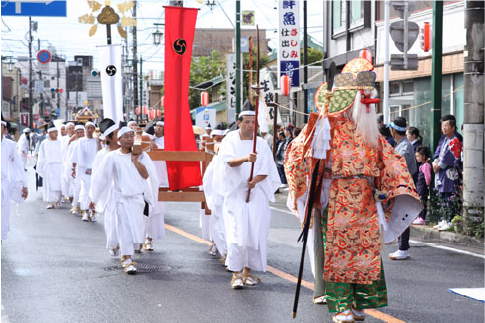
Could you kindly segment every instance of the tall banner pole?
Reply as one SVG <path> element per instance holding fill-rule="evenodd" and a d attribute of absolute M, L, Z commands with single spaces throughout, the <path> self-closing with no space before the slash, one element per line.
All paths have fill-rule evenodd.
<path fill-rule="evenodd" d="M 165 127 L 165 150 L 170 151 L 199 151 L 194 137 L 189 107 L 189 86 L 192 51 L 198 9 L 193 8 L 165 6 L 165 13 Z M 199 162 L 179 162 L 167 161 L 167 170 L 170 190 L 179 190 L 189 187 L 202 185 L 202 178 Z"/>

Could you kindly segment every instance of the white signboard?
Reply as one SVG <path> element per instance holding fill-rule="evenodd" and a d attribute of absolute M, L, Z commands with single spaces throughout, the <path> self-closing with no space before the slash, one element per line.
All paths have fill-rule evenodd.
<path fill-rule="evenodd" d="M 278 57 L 278 64 L 279 76 L 287 74 L 290 78 L 292 87 L 298 87 L 300 84 L 299 76 L 300 58 L 300 35 L 299 22 L 300 18 L 299 13 L 299 1 L 279 1 L 279 19 L 278 40 L 279 44 Z"/>
<path fill-rule="evenodd" d="M 36 80 L 34 84 L 35 84 L 34 86 L 35 90 L 35 94 L 45 93 L 44 92 L 44 81 L 40 80 Z"/>
<path fill-rule="evenodd" d="M 196 109 L 196 117 L 195 121 L 196 125 L 205 129 L 209 125 L 212 129 L 215 128 L 216 122 L 216 110 L 215 108 L 207 107 L 200 107 Z"/>
<path fill-rule="evenodd" d="M 228 123 L 233 122 L 235 118 L 236 98 L 236 67 L 235 54 L 226 54 L 226 103 L 228 111 Z M 243 80 L 241 72 L 240 84 L 242 89 Z M 242 106 L 242 90 L 241 92 L 241 108 Z M 242 61 L 242 53 L 241 55 L 241 63 Z"/>

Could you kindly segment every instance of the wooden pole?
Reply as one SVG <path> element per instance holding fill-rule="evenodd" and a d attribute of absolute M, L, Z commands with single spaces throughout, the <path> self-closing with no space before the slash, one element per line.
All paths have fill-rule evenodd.
<path fill-rule="evenodd" d="M 259 67 L 260 69 L 259 62 L 260 58 L 259 53 L 260 52 L 259 47 L 259 30 L 258 25 L 256 25 L 257 37 L 257 44 L 258 48 L 257 59 L 257 80 L 258 84 L 255 88 L 257 96 L 255 107 L 255 125 L 253 135 L 253 153 L 256 153 L 257 134 L 258 130 L 258 116 L 259 104 L 259 100 L 260 90 L 263 89 L 259 87 L 260 74 Z M 251 181 L 253 179 L 254 167 L 254 162 L 252 162 L 250 176 L 249 180 Z M 251 189 L 249 189 L 248 192 L 246 200 L 247 204 L 249 201 Z"/>
<path fill-rule="evenodd" d="M 253 40 L 251 35 L 249 38 L 249 65 L 248 63 L 249 69 L 249 90 L 248 88 L 249 101 L 251 105 L 254 105 L 254 99 L 252 93 L 253 76 L 252 70 L 253 62 Z"/>
<path fill-rule="evenodd" d="M 273 105 L 274 110 L 273 129 L 273 155 L 274 159 L 276 156 L 277 146 L 276 148 L 277 138 L 278 133 L 276 128 L 277 126 L 278 106 L 278 93 L 275 93 L 275 102 Z"/>

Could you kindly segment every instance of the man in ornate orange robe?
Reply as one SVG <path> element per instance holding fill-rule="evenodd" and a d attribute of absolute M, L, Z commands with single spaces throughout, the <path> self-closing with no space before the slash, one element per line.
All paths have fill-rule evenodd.
<path fill-rule="evenodd" d="M 336 87 L 330 94 L 323 86 L 326 98 L 320 114 L 311 114 L 308 124 L 288 148 L 285 169 L 292 200 L 296 211 L 296 202 L 308 189 L 308 179 L 312 177 L 312 171 L 319 171 L 316 189 L 321 188 L 322 177 L 332 178 L 329 192 L 316 191 L 320 194 L 329 194 L 328 205 L 323 207 L 323 218 L 325 222 L 322 228 L 324 239 L 324 278 L 329 311 L 335 313 L 334 322 L 351 322 L 363 319 L 365 309 L 387 306 L 387 293 L 381 259 L 381 236 L 385 242 L 392 242 L 406 229 L 418 214 L 422 207 L 404 158 L 395 153 L 394 150 L 378 132 L 373 104 L 369 104 L 369 85 L 373 84 L 371 64 L 360 59 L 349 62 L 340 75 L 335 77 Z M 321 132 L 321 118 L 327 118 L 330 125 L 330 138 L 326 144 L 328 152 L 316 157 L 315 141 Z M 380 209 L 380 201 L 375 199 L 376 192 L 382 198 L 385 210 Z M 314 170 L 316 159 L 323 159 L 318 170 Z M 318 107 L 319 94 L 317 91 L 316 102 Z M 359 123 L 366 121 L 366 125 L 359 127 Z M 365 75 L 357 76 L 364 70 Z"/>

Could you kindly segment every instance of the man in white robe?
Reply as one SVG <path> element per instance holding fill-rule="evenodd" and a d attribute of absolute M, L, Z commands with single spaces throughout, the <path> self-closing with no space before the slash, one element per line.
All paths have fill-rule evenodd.
<path fill-rule="evenodd" d="M 80 183 L 80 179 L 75 177 L 74 171 L 73 162 L 79 141 L 85 134 L 85 128 L 83 123 L 78 122 L 74 127 L 75 131 L 75 136 L 71 137 L 67 154 L 67 161 L 68 167 L 66 170 L 67 173 L 65 175 L 68 179 L 68 191 L 72 199 L 72 207 L 70 211 L 73 215 L 81 215 L 81 210 L 79 204 Z"/>
<path fill-rule="evenodd" d="M 17 144 L 18 153 L 23 163 L 24 170 L 26 169 L 26 165 L 30 148 L 30 139 L 31 131 L 28 127 L 23 130 L 23 134 L 19 137 Z"/>
<path fill-rule="evenodd" d="M 115 204 L 113 187 L 110 187 L 110 191 L 106 200 L 96 206 L 96 212 L 104 214 L 104 226 L 107 242 L 106 246 L 108 249 L 111 256 L 118 256 L 119 251 L 119 247 L 116 229 L 116 223 Z M 106 118 L 100 122 L 99 127 L 103 137 L 106 142 L 106 147 L 105 147 L 98 151 L 92 165 L 92 175 L 91 182 L 98 176 L 98 168 L 109 152 L 119 149 L 118 141 L 117 139 L 118 127 L 112 119 Z M 93 200 L 92 195 L 89 199 Z"/>
<path fill-rule="evenodd" d="M 6 240 L 10 227 L 10 212 L 11 200 L 19 202 L 27 198 L 28 194 L 27 181 L 27 177 L 23 167 L 23 162 L 19 156 L 15 142 L 5 137 L 4 136 L 7 126 L 7 122 L 3 120 L 3 116 L 2 115 L 1 128 L 1 209 L 1 239 L 2 241 Z"/>
<path fill-rule="evenodd" d="M 149 217 L 145 217 L 145 228 L 144 233 L 145 241 L 142 248 L 147 251 L 153 251 L 153 241 L 160 240 L 165 237 L 165 225 L 164 221 L 165 203 L 161 201 L 158 201 L 158 194 L 154 203 L 153 210 Z M 154 148 L 160 149 L 164 149 L 164 121 L 157 121 L 155 125 L 152 129 L 145 129 L 145 131 L 152 139 L 153 137 Z M 164 161 L 153 161 L 161 187 L 168 187 L 168 178 L 166 162 Z"/>
<path fill-rule="evenodd" d="M 60 154 L 61 146 L 61 142 L 57 139 L 58 135 L 58 131 L 53 122 L 50 122 L 47 129 L 48 133 L 48 139 L 43 141 L 42 142 L 39 148 L 39 152 L 37 162 L 37 172 L 43 177 L 43 201 L 48 203 L 47 209 L 52 209 L 58 207 L 61 197 L 61 177 L 59 171 L 62 166 L 62 159 Z"/>
<path fill-rule="evenodd" d="M 201 212 L 201 222 L 208 219 L 209 238 L 213 243 L 208 253 L 214 256 L 219 252 L 221 263 L 225 264 L 225 262 L 227 251 L 224 223 L 222 215 L 222 208 L 224 200 L 224 196 L 218 193 L 213 181 L 214 173 L 216 170 L 220 169 L 219 160 L 217 153 L 221 143 L 226 133 L 224 124 L 221 121 L 212 132 L 212 136 L 214 140 L 214 150 L 216 154 L 207 168 L 204 174 L 203 183 L 203 187 L 207 205 L 211 212 L 211 214 L 207 216 L 205 212 Z"/>
<path fill-rule="evenodd" d="M 101 147 L 98 139 L 94 138 L 93 135 L 96 128 L 94 122 L 88 121 L 85 125 L 85 137 L 79 139 L 72 161 L 73 173 L 74 177 L 77 177 L 80 182 L 80 186 L 79 201 L 82 214 L 82 220 L 86 222 L 88 221 L 97 222 L 95 211 L 88 208 L 91 201 L 89 197 L 89 190 L 91 182 L 92 167 L 96 154 Z"/>
<path fill-rule="evenodd" d="M 274 200 L 274 193 L 280 184 L 278 173 L 269 147 L 264 139 L 257 137 L 256 146 L 257 154 L 253 153 L 253 139 L 255 124 L 254 111 L 242 111 L 238 120 L 239 130 L 228 133 L 222 142 L 218 153 L 221 166 L 214 179 L 214 185 L 220 194 L 224 196 L 223 213 L 227 246 L 227 255 L 226 264 L 229 270 L 234 272 L 231 284 L 232 288 L 239 289 L 246 285 L 254 286 L 260 280 L 249 273 L 251 269 L 258 271 L 266 271 L 267 261 L 266 253 L 267 237 L 269 231 L 271 214 L 268 203 Z M 252 180 L 250 180 L 251 166 L 254 162 L 254 171 Z M 251 190 L 249 202 L 245 202 L 249 189 Z"/>
<path fill-rule="evenodd" d="M 61 176 L 61 188 L 63 199 L 67 200 L 72 198 L 72 194 L 69 190 L 69 178 L 73 178 L 70 175 L 71 171 L 71 167 L 67 163 L 68 151 L 70 139 L 75 135 L 74 128 L 74 122 L 68 122 L 64 125 L 65 129 L 65 134 L 60 138 L 61 142 L 61 157 L 62 161 Z"/>
<path fill-rule="evenodd" d="M 103 205 L 108 198 L 112 188 L 115 204 L 116 226 L 120 247 L 122 265 L 126 274 L 135 274 L 137 270 L 136 264 L 131 258 L 134 252 L 134 244 L 143 244 L 144 218 L 144 210 L 152 208 L 157 195 L 159 183 L 153 163 L 144 151 L 140 156 L 131 153 L 134 142 L 134 131 L 124 124 L 119 130 L 117 136 L 121 145 L 120 149 L 108 153 L 99 166 L 96 172 L 96 176 L 92 178 L 90 193 L 94 206 Z"/>

